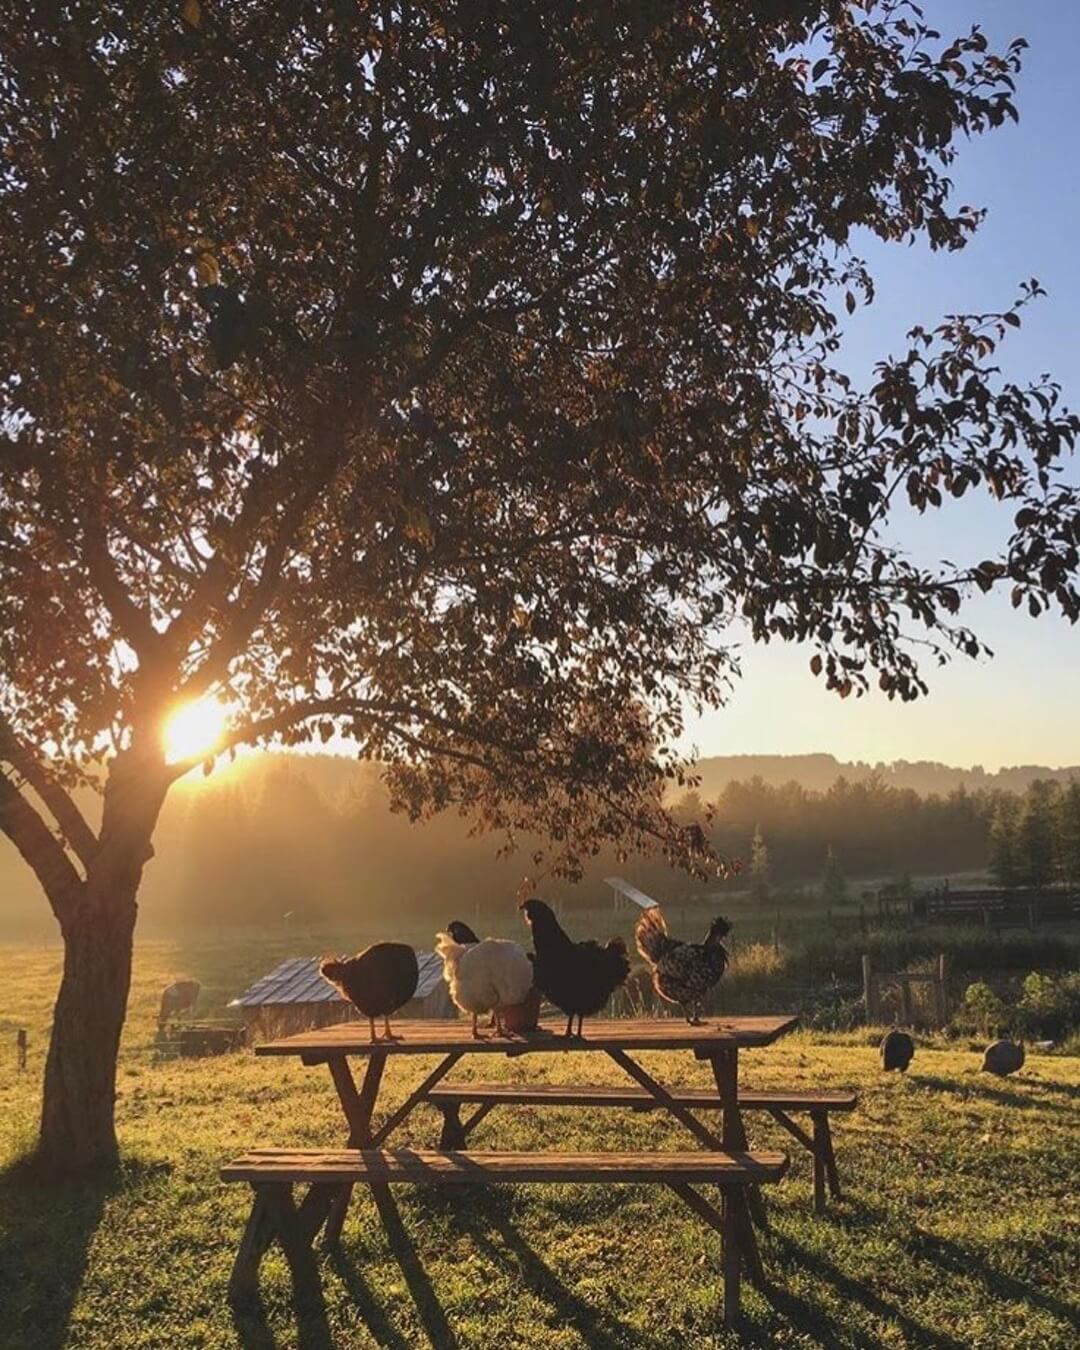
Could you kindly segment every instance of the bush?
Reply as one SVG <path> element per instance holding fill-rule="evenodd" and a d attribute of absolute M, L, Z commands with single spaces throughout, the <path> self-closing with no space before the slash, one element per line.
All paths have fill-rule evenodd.
<path fill-rule="evenodd" d="M 1057 1040 L 1065 1039 L 1071 1032 L 1080 1031 L 1080 972 L 1055 977 L 1039 972 L 1032 972 L 1024 979 L 1021 997 L 1016 1008 L 1014 1023 L 1019 1033 L 1030 1038 Z"/>
<path fill-rule="evenodd" d="M 986 983 L 979 981 L 969 985 L 965 991 L 962 1006 L 958 1016 L 960 1020 L 983 1036 L 991 1036 L 1003 1020 L 1004 1006 L 1000 998 Z"/>

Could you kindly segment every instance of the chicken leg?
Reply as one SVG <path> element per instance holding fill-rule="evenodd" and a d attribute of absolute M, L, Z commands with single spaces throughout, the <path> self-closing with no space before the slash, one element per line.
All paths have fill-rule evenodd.
<path fill-rule="evenodd" d="M 383 1039 L 387 1041 L 395 1041 L 399 1038 L 392 1031 L 389 1020 L 389 1015 L 384 1015 L 384 1035 Z"/>

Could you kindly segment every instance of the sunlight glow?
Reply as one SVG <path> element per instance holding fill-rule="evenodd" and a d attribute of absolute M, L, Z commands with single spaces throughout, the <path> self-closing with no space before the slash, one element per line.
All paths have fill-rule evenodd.
<path fill-rule="evenodd" d="M 216 699 L 207 698 L 179 707 L 169 716 L 162 730 L 162 740 L 167 762 L 171 764 L 212 754 L 218 745 L 226 728 L 229 710 Z"/>

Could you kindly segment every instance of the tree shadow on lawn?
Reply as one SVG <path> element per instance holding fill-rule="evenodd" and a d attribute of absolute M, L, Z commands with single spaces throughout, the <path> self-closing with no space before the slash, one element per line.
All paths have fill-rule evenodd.
<path fill-rule="evenodd" d="M 3 1310 L 4 1333 L 13 1332 L 12 1344 L 43 1350 L 59 1350 L 67 1344 L 71 1316 L 85 1275 L 89 1250 L 109 1199 L 122 1191 L 131 1192 L 169 1169 L 166 1165 L 125 1162 L 119 1167 L 80 1178 L 48 1175 L 30 1158 L 0 1171 L 0 1306 Z"/>

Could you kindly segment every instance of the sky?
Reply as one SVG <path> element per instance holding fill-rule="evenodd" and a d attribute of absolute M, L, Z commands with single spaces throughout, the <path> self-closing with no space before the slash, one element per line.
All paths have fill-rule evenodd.
<path fill-rule="evenodd" d="M 918 322 L 930 328 L 949 312 L 999 310 L 1017 296 L 1019 282 L 1035 276 L 1050 294 L 1025 311 L 1024 325 L 998 354 L 1004 376 L 1021 380 L 1049 370 L 1062 385 L 1067 405 L 1080 408 L 1080 80 L 1074 59 L 1080 47 L 1080 4 L 1067 0 L 922 0 L 926 20 L 948 40 L 978 22 L 996 51 L 1018 35 L 1030 41 L 1018 87 L 1019 121 L 964 145 L 949 172 L 956 185 L 956 202 L 988 208 L 988 217 L 972 243 L 961 252 L 932 254 L 926 246 L 859 245 L 877 280 L 877 300 L 847 323 L 846 366 L 854 375 L 869 369 L 877 358 L 902 349 L 906 331 Z M 689 719 L 684 747 L 703 755 L 830 752 L 842 759 L 880 761 L 925 759 L 992 769 L 1015 764 L 1080 765 L 1080 629 L 1053 615 L 1034 620 L 1011 609 L 1006 593 L 971 602 L 962 617 L 996 653 L 990 661 L 956 657 L 946 668 L 925 667 L 931 694 L 914 703 L 891 702 L 876 691 L 862 698 L 842 701 L 809 674 L 810 649 L 792 645 L 744 646 L 741 650 L 742 677 L 724 709 Z M 967 497 L 942 511 L 905 519 L 895 534 L 917 559 L 964 562 L 997 555 L 1008 532 L 1012 514 L 986 500 Z M 1080 479 L 1075 461 L 1067 473 Z"/>

